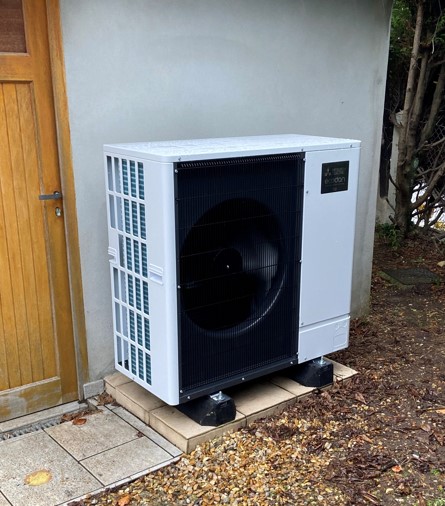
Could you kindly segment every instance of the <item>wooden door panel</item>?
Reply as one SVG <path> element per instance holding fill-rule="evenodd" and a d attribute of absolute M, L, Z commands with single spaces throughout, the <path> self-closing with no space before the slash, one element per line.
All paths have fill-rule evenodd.
<path fill-rule="evenodd" d="M 62 391 L 60 378 L 51 378 L 33 384 L 5 391 L 0 393 L 0 412 L 2 421 L 14 418 L 26 414 L 38 411 L 47 408 L 52 407 L 67 401 L 63 399 L 61 392 Z"/>
<path fill-rule="evenodd" d="M 48 345 L 46 337 L 54 335 L 51 313 L 51 304 L 45 242 L 45 228 L 42 204 L 38 199 L 40 188 L 39 176 L 36 170 L 38 166 L 36 134 L 34 124 L 34 110 L 30 83 L 6 83 L 1 85 L 2 90 L 0 108 L 0 114 L 7 131 L 0 134 L 2 138 L 0 152 L 3 167 L 0 176 L 1 197 L 3 202 L 3 216 L 5 232 L 3 238 L 6 242 L 2 249 L 8 251 L 8 257 L 2 261 L 3 270 L 8 271 L 10 283 L 2 283 L 0 290 L 1 298 L 8 296 L 4 293 L 7 289 L 12 297 L 13 314 L 11 316 L 10 340 L 14 333 L 19 353 L 19 358 L 13 370 L 20 373 L 20 383 L 17 384 L 17 378 L 8 384 L 13 387 L 45 379 L 56 375 L 54 344 Z"/>
<path fill-rule="evenodd" d="M 12 251 L 17 244 L 17 227 L 15 222 L 11 224 L 8 215 L 11 208 L 15 207 L 15 198 L 10 191 L 4 191 L 10 188 L 5 177 L 10 176 L 11 170 L 10 161 L 9 152 L 8 133 L 6 119 L 5 101 L 2 84 L 0 100 L 0 139 L 1 173 L 0 226 L 1 236 L 0 245 L 0 298 L 2 306 L 3 334 L 1 341 L 5 350 L 5 364 L 0 374 L 2 384 L 8 388 L 18 387 L 21 383 L 17 334 L 21 332 L 16 326 L 16 321 L 13 288 L 13 282 L 10 261 Z M 9 203 L 14 199 L 13 206 Z"/>
<path fill-rule="evenodd" d="M 27 54 L 0 53 L 0 355 L 0 421 L 18 416 L 77 398 L 77 384 L 64 222 L 62 201 L 39 201 L 39 194 L 61 191 L 52 85 L 46 19 L 46 6 L 44 1 L 23 0 L 23 13 L 25 18 Z"/>

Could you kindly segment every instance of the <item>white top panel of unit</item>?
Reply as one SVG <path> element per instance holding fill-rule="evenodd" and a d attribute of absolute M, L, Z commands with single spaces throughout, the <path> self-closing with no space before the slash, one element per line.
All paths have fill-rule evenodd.
<path fill-rule="evenodd" d="M 104 146 L 105 152 L 162 162 L 172 162 L 248 156 L 267 154 L 274 154 L 326 150 L 359 147 L 361 142 L 357 140 L 290 134 L 289 134 L 287 135 L 275 135 L 240 137 L 224 138 L 217 138 L 186 140 L 113 144 Z"/>

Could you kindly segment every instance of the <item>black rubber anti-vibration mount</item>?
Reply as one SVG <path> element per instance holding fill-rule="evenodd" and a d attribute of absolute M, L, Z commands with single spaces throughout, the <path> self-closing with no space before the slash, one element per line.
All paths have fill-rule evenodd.
<path fill-rule="evenodd" d="M 235 404 L 232 398 L 220 391 L 220 392 L 198 398 L 177 406 L 177 409 L 186 415 L 201 426 L 219 426 L 234 420 L 236 415 L 236 411 Z"/>
<path fill-rule="evenodd" d="M 333 383 L 333 363 L 322 357 L 320 357 L 303 363 L 288 369 L 288 375 L 294 380 L 304 386 L 321 388 L 322 387 L 327 386 Z"/>

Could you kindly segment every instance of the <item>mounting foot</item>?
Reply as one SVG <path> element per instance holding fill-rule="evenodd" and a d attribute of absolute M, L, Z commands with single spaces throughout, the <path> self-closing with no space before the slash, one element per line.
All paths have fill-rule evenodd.
<path fill-rule="evenodd" d="M 234 420 L 236 415 L 235 403 L 232 398 L 220 391 L 220 392 L 211 395 L 207 395 L 191 401 L 178 405 L 177 408 L 179 410 L 197 423 L 202 426 L 219 426 Z"/>
<path fill-rule="evenodd" d="M 333 363 L 322 357 L 311 360 L 289 369 L 289 376 L 302 385 L 310 387 L 323 387 L 333 383 Z"/>

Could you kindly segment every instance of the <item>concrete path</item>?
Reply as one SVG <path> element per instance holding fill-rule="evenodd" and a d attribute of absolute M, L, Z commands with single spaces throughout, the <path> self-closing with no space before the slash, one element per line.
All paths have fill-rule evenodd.
<path fill-rule="evenodd" d="M 95 494 L 103 489 L 120 485 L 177 460 L 183 451 L 187 453 L 193 450 L 196 445 L 250 424 L 253 420 L 278 413 L 311 393 L 316 388 L 303 386 L 293 380 L 279 375 L 238 386 L 231 394 L 235 402 L 237 411 L 235 420 L 218 427 L 200 426 L 175 408 L 168 406 L 122 374 L 116 373 L 105 379 L 106 391 L 118 402 L 101 407 L 94 400 L 88 400 L 98 409 L 84 417 L 84 423 L 65 422 L 61 424 L 51 423 L 51 418 L 58 420 L 63 413 L 79 409 L 79 404 L 75 403 L 7 422 L 0 422 L 0 453 L 0 506 L 53 506 L 67 504 L 88 494 Z M 345 381 L 355 375 L 356 371 L 334 361 L 334 381 Z M 38 424 L 40 428 L 32 432 L 5 439 L 17 427 Z"/>
<path fill-rule="evenodd" d="M 176 460 L 182 452 L 122 407 L 106 406 L 98 406 L 97 411 L 81 417 L 86 421 L 78 426 L 70 421 L 40 429 L 36 431 L 0 441 L 0 506 L 52 506 L 66 504 L 89 493 L 96 493 L 103 489 L 127 482 Z M 24 419 L 18 419 L 11 422 L 0 423 L 0 436 L 7 434 Z M 27 417 L 33 425 L 39 424 L 45 426 L 38 418 L 54 416 L 53 412 L 48 411 Z"/>

